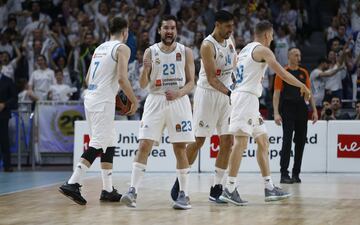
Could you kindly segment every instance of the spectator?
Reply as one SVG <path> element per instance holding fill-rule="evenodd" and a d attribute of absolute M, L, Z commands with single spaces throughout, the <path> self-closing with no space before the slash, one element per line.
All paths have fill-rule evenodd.
<path fill-rule="evenodd" d="M 331 108 L 331 105 L 329 101 L 325 99 L 324 99 L 322 104 L 323 106 L 321 113 L 320 119 L 323 120 L 336 120 L 335 115 L 334 117 L 334 112 Z"/>
<path fill-rule="evenodd" d="M 359 32 L 360 30 L 360 2 L 358 1 L 353 5 L 349 3 L 349 15 L 351 15 L 351 25 L 353 32 Z"/>
<path fill-rule="evenodd" d="M 56 71 L 55 69 L 55 74 L 56 84 L 50 86 L 48 94 L 48 99 L 54 101 L 64 101 L 62 102 L 68 101 L 73 93 L 77 91 L 77 89 L 76 88 L 72 88 L 68 85 L 63 83 L 64 76 L 62 70 L 58 69 Z"/>
<path fill-rule="evenodd" d="M 340 98 L 336 96 L 333 96 L 331 100 L 331 108 L 333 112 L 333 114 L 337 121 L 338 120 L 349 120 L 350 118 L 349 114 L 345 112 L 342 111 L 342 102 Z"/>
<path fill-rule="evenodd" d="M 326 41 L 329 41 L 334 38 L 338 36 L 338 31 L 337 33 L 338 27 L 338 21 L 337 17 L 333 17 L 332 20 L 331 25 L 327 28 L 326 33 Z"/>
<path fill-rule="evenodd" d="M 287 26 L 288 25 L 283 25 L 278 28 L 278 36 L 275 40 L 275 54 L 276 58 L 280 64 L 280 65 L 284 66 L 287 65 L 288 61 L 288 49 L 295 46 L 291 43 L 290 38 L 288 34 L 289 30 Z"/>
<path fill-rule="evenodd" d="M 29 90 L 33 90 L 36 97 L 32 100 L 46 100 L 51 85 L 56 84 L 56 82 L 53 70 L 49 69 L 46 63 L 46 59 L 44 55 L 39 55 L 37 58 L 37 63 L 39 68 L 32 73 L 30 77 L 29 84 Z"/>
<path fill-rule="evenodd" d="M 330 62 L 325 58 L 321 58 L 318 62 L 318 67 L 313 70 L 310 75 L 311 84 L 312 92 L 315 102 L 317 108 L 321 108 L 322 107 L 322 103 L 325 96 L 325 82 L 324 77 L 329 77 L 334 75 L 338 72 L 344 69 L 343 67 L 335 67 L 331 69 L 327 69 L 329 68 L 329 64 Z"/>
<path fill-rule="evenodd" d="M 16 53 L 17 57 L 10 61 L 10 55 L 6 52 L 0 53 L 1 54 L 0 63 L 0 70 L 2 74 L 10 78 L 14 81 L 15 81 L 14 73 L 17 66 L 18 61 L 20 60 L 22 56 L 19 49 L 18 49 L 14 43 L 13 42 L 13 47 L 16 51 Z"/>
<path fill-rule="evenodd" d="M 325 83 L 326 95 L 331 96 L 336 96 L 342 99 L 343 95 L 342 84 L 342 80 L 345 78 L 346 74 L 346 70 L 344 69 L 339 71 L 334 75 L 329 77 L 325 78 Z M 330 63 L 329 68 L 330 69 L 332 70 L 342 66 L 344 61 L 344 56 L 346 56 L 342 53 L 340 57 L 336 57 L 336 53 L 335 52 L 331 50 L 328 54 L 328 59 Z"/>

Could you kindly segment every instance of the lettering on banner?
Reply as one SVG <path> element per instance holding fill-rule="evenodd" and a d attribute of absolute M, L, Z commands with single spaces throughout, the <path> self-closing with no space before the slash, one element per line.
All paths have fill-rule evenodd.
<path fill-rule="evenodd" d="M 337 140 L 337 157 L 340 158 L 360 158 L 360 135 L 348 134 L 339 134 Z"/>

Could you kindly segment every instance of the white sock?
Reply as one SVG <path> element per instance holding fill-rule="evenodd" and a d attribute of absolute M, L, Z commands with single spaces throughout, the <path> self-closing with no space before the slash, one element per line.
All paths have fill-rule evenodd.
<path fill-rule="evenodd" d="M 89 168 L 84 164 L 80 162 L 79 161 L 72 175 L 68 181 L 68 184 L 73 184 L 77 183 L 81 184 L 82 179 L 86 173 L 86 172 Z"/>
<path fill-rule="evenodd" d="M 133 162 L 133 166 L 131 178 L 131 187 L 134 187 L 137 194 L 138 187 L 145 173 L 146 165 L 141 163 L 135 162 Z"/>
<path fill-rule="evenodd" d="M 214 182 L 213 186 L 217 185 L 218 184 L 222 184 L 222 183 L 225 173 L 226 170 L 224 169 L 220 169 L 222 168 L 215 167 Z"/>
<path fill-rule="evenodd" d="M 112 169 L 101 169 L 102 178 L 103 186 L 103 190 L 107 191 L 108 192 L 112 192 L 113 188 L 112 177 Z"/>
<path fill-rule="evenodd" d="M 187 195 L 188 197 L 188 181 L 189 173 L 190 169 L 188 168 L 184 168 L 186 169 L 178 169 L 176 170 L 178 179 L 179 181 L 180 191 L 184 191 L 186 197 Z"/>
<path fill-rule="evenodd" d="M 226 187 L 229 191 L 230 192 L 232 193 L 235 189 L 237 184 L 236 183 L 236 177 L 232 177 L 228 176 L 227 178 Z"/>
<path fill-rule="evenodd" d="M 269 190 L 272 190 L 274 187 L 273 180 L 272 182 L 271 176 L 267 176 L 263 177 L 264 179 L 265 188 Z"/>

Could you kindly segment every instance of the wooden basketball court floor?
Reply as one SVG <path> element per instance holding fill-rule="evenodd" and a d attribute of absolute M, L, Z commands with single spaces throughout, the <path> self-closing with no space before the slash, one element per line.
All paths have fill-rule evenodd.
<path fill-rule="evenodd" d="M 234 225 L 244 224 L 249 225 L 257 224 L 292 225 L 360 224 L 360 174 L 336 174 L 314 173 L 302 174 L 303 184 L 282 185 L 283 188 L 291 192 L 293 196 L 287 200 L 269 203 L 264 203 L 263 183 L 262 179 L 258 173 L 240 173 L 239 190 L 242 197 L 249 201 L 249 205 L 241 207 L 230 205 L 221 205 L 212 203 L 207 200 L 209 189 L 212 179 L 212 174 L 206 173 L 199 174 L 195 173 L 190 174 L 190 194 L 192 209 L 184 211 L 175 210 L 171 208 L 171 201 L 169 191 L 174 181 L 175 173 L 146 173 L 138 194 L 137 208 L 129 208 L 119 203 L 103 203 L 99 202 L 101 183 L 100 173 L 90 173 L 84 181 L 83 194 L 88 202 L 86 206 L 79 206 L 58 192 L 59 180 L 54 183 L 15 192 L 0 194 L 0 225 L 41 224 L 96 224 L 100 225 L 115 224 L 119 225 L 128 224 L 135 225 L 148 224 L 201 225 L 219 224 Z M 127 190 L 130 179 L 130 173 L 114 173 L 114 184 L 121 193 Z M 54 176 L 60 176 L 54 172 L 43 175 L 43 179 L 54 182 Z M 272 174 L 275 183 L 279 183 L 279 174 Z M 1 190 L 5 180 L 2 178 Z M 64 180 L 64 173 L 59 177 Z M 65 177 L 71 176 L 69 171 Z M 12 179 L 9 174 L 7 179 Z"/>

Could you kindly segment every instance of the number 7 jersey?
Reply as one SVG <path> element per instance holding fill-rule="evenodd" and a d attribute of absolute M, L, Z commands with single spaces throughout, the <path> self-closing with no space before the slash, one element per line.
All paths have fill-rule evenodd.
<path fill-rule="evenodd" d="M 107 41 L 97 47 L 94 52 L 89 69 L 89 79 L 88 88 L 85 97 L 85 104 L 94 105 L 105 102 L 115 103 L 115 96 L 119 89 L 118 79 L 117 72 L 117 49 L 122 43 L 118 41 Z"/>
<path fill-rule="evenodd" d="M 254 60 L 252 55 L 255 47 L 262 45 L 258 42 L 251 42 L 242 49 L 238 55 L 237 60 L 236 73 L 235 71 L 236 79 L 236 84 L 233 92 L 247 92 L 255 95 L 258 97 L 260 97 L 262 93 L 262 84 L 261 82 L 267 68 L 267 62 L 258 62 Z"/>

